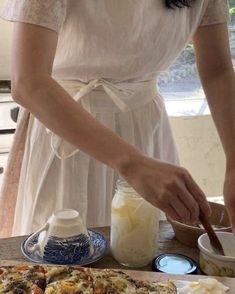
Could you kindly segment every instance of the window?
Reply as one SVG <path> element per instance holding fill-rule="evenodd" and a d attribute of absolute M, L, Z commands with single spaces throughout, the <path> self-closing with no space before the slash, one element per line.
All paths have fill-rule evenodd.
<path fill-rule="evenodd" d="M 179 116 L 202 115 L 210 113 L 204 93 L 202 89 L 199 77 L 196 68 L 194 52 L 192 44 L 189 44 L 182 53 L 173 65 L 170 67 L 168 72 L 161 74 L 159 78 L 158 85 L 165 102 L 168 114 L 171 116 Z M 231 22 L 229 26 L 230 44 L 231 52 L 234 64 L 235 64 L 235 0 L 230 0 L 229 2 L 230 6 Z"/>

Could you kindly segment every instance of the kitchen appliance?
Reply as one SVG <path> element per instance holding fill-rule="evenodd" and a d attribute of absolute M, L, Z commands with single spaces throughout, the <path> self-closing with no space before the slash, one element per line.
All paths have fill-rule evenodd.
<path fill-rule="evenodd" d="M 11 96 L 10 89 L 10 81 L 8 80 L 0 80 L 0 187 L 1 187 L 3 176 L 7 161 L 9 153 L 13 139 L 16 126 L 17 113 L 18 107 L 16 103 L 13 100 Z"/>
<path fill-rule="evenodd" d="M 13 139 L 16 126 L 16 122 L 14 121 L 17 117 L 17 104 L 13 100 L 10 93 L 10 63 L 12 30 L 13 26 L 12 23 L 5 21 L 0 18 L 0 40 L 1 44 L 0 51 L 0 189 L 6 164 L 8 156 L 11 146 Z M 0 11 L 1 13 L 5 0 L 0 0 Z"/>

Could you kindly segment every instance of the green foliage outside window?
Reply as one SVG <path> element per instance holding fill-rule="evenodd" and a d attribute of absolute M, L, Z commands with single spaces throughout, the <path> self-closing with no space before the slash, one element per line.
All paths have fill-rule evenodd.
<path fill-rule="evenodd" d="M 231 15 L 235 15 L 235 7 L 231 7 L 233 8 L 230 8 L 230 13 Z"/>
<path fill-rule="evenodd" d="M 230 8 L 235 8 L 235 0 L 229 0 Z M 231 14 L 231 9 L 230 12 Z M 233 14 L 233 13 L 232 12 L 232 14 Z"/>

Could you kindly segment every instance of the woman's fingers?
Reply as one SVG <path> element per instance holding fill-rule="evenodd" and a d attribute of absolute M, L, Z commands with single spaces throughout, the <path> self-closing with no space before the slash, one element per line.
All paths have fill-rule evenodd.
<path fill-rule="evenodd" d="M 200 209 L 204 212 L 205 215 L 210 216 L 211 212 L 211 209 L 209 204 L 204 193 L 203 192 L 190 175 L 189 174 L 187 178 L 186 176 L 186 186 L 191 195 L 192 195 L 198 204 Z"/>
<path fill-rule="evenodd" d="M 156 205 L 168 215 L 172 218 L 178 221 L 185 222 L 185 223 L 192 222 L 193 222 L 199 219 L 195 216 L 195 212 L 193 211 L 195 207 L 195 205 L 198 206 L 197 203 L 192 201 L 193 205 L 187 204 L 186 206 L 185 202 L 190 202 L 192 198 L 188 201 L 188 195 L 190 194 L 185 191 L 184 190 L 184 195 L 183 197 L 182 194 L 182 190 L 181 192 L 181 196 L 171 193 L 167 195 L 166 193 L 165 197 L 166 198 Z M 186 194 L 187 197 L 185 197 Z M 198 207 L 197 210 L 198 212 Z"/>
<path fill-rule="evenodd" d="M 189 217 L 187 220 L 187 221 L 192 223 L 196 221 L 198 221 L 199 215 L 199 206 L 197 202 L 196 202 L 194 198 L 189 192 L 186 188 L 183 188 L 182 189 L 180 194 L 179 192 L 178 198 L 180 199 L 187 209 L 189 213 Z"/>
<path fill-rule="evenodd" d="M 179 196 L 177 195 L 172 195 L 169 198 L 170 201 L 168 205 L 172 207 L 177 213 L 180 217 L 181 221 L 186 223 L 191 221 L 191 214 L 190 210 L 185 204 L 185 202 L 182 202 Z"/>
<path fill-rule="evenodd" d="M 172 184 L 168 184 L 168 197 L 168 202 L 174 209 L 180 217 L 182 222 L 189 222 L 194 223 L 192 222 L 198 221 L 200 208 L 206 215 L 210 215 L 210 208 L 205 196 L 201 190 L 194 181 L 188 172 L 182 168 L 180 168 L 177 174 L 177 178 Z"/>
<path fill-rule="evenodd" d="M 174 219 L 180 219 L 180 221 L 189 222 L 193 222 L 198 220 L 200 208 L 206 215 L 210 215 L 210 208 L 208 203 L 204 194 L 194 181 L 188 172 L 183 168 L 146 157 L 140 157 L 139 160 L 135 161 L 134 168 L 128 169 L 129 172 L 125 173 L 124 177 L 134 188 L 140 195 L 155 206 L 160 208 Z"/>
<path fill-rule="evenodd" d="M 158 207 L 168 216 L 166 217 L 168 217 L 176 221 L 181 222 L 182 222 L 182 218 L 181 217 L 175 209 L 171 204 L 166 205 L 166 204 L 163 205 Z"/>

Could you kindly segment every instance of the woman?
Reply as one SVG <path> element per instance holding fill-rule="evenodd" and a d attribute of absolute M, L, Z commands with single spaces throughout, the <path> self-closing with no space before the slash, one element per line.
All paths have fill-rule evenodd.
<path fill-rule="evenodd" d="M 54 210 L 65 207 L 78 209 L 89 226 L 98 226 L 110 224 L 110 205 L 117 178 L 122 177 L 140 193 L 145 199 L 165 212 L 171 218 L 183 221 L 194 221 L 198 219 L 200 208 L 207 216 L 210 212 L 205 196 L 186 170 L 177 166 L 177 156 L 164 105 L 155 85 L 158 74 L 170 65 L 193 36 L 197 55 L 197 60 L 202 81 L 227 157 L 227 169 L 225 189 L 225 199 L 232 223 L 235 228 L 234 212 L 235 206 L 233 183 L 235 179 L 235 161 L 233 149 L 235 138 L 235 112 L 234 99 L 235 95 L 233 71 L 229 53 L 226 23 L 228 19 L 228 8 L 225 0 L 197 0 L 193 1 L 167 0 L 128 1 L 124 0 L 77 1 L 55 0 L 8 0 L 3 14 L 4 18 L 16 22 L 13 36 L 12 79 L 12 94 L 15 100 L 26 109 L 21 117 L 12 153 L 19 145 L 23 151 L 23 156 L 17 198 L 6 192 L 10 186 L 6 181 L 4 195 L 9 198 L 2 202 L 14 212 L 13 235 L 28 234 L 40 227 Z M 7 232 L 11 232 L 11 218 L 2 217 L 6 221 Z M 26 127 L 27 131 L 25 144 L 23 140 Z M 19 162 L 19 151 L 15 153 Z M 13 171 L 9 162 L 9 173 Z"/>

